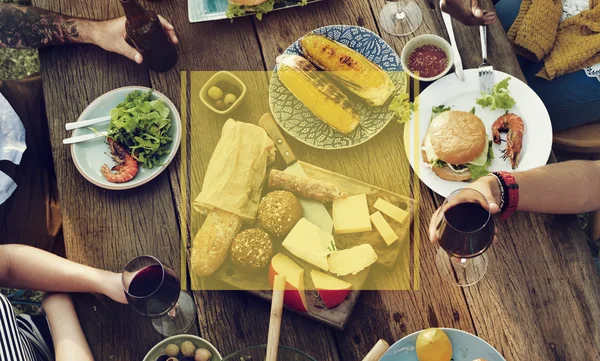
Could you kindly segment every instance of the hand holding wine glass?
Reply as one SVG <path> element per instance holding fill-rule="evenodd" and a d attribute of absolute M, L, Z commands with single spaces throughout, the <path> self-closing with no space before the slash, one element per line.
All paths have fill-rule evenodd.
<path fill-rule="evenodd" d="M 441 276 L 449 282 L 459 286 L 469 286 L 475 284 L 485 275 L 488 265 L 487 257 L 485 253 L 495 238 L 495 223 L 493 217 L 493 212 L 498 212 L 497 202 L 493 194 L 493 187 L 481 187 L 482 192 L 477 190 L 479 183 L 472 187 L 468 187 L 456 190 L 447 197 L 442 206 L 433 217 L 430 231 L 432 240 L 436 240 L 439 246 L 436 258 L 436 266 Z"/>
<path fill-rule="evenodd" d="M 166 266 L 153 256 L 140 256 L 133 259 L 126 265 L 122 274 L 122 286 L 129 304 L 137 313 L 152 318 L 152 322 L 155 329 L 164 336 L 170 336 L 183 333 L 189 329 L 194 322 L 196 313 L 195 305 L 191 297 L 180 289 L 180 283 L 176 273 L 172 268 Z"/>
<path fill-rule="evenodd" d="M 500 211 L 499 205 L 501 201 L 500 189 L 494 176 L 485 176 L 471 183 L 465 187 L 480 192 L 488 202 L 492 216 Z M 437 232 L 438 223 L 439 219 L 439 215 L 443 207 L 441 207 L 436 210 L 431 218 L 429 226 L 429 239 L 431 243 L 438 243 L 439 239 Z"/>

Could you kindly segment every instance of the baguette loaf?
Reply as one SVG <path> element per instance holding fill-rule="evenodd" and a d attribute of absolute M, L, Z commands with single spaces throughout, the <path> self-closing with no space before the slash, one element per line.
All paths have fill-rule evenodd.
<path fill-rule="evenodd" d="M 336 186 L 330 183 L 307 177 L 298 176 L 274 169 L 269 173 L 268 186 L 273 189 L 277 189 L 286 190 L 298 196 L 323 202 L 330 202 L 340 198 L 347 197 L 347 194 L 338 189 Z"/>
<path fill-rule="evenodd" d="M 191 254 L 192 272 L 198 277 L 204 277 L 212 275 L 222 264 L 226 258 L 231 244 L 235 237 L 240 231 L 242 224 L 242 218 L 237 215 L 215 208 L 208 215 L 203 225 L 196 235 L 192 245 Z"/>

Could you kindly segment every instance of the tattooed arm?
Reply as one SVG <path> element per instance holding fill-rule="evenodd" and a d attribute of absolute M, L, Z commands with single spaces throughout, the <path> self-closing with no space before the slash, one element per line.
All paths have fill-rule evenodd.
<path fill-rule="evenodd" d="M 143 60 L 142 55 L 125 41 L 125 17 L 104 21 L 94 21 L 71 17 L 55 13 L 50 11 L 32 7 L 0 3 L 0 47 L 27 48 L 38 48 L 46 46 L 73 43 L 89 43 L 97 45 L 105 50 L 123 55 L 140 64 Z M 174 27 L 163 18 L 159 16 L 162 24 L 174 44 L 178 42 L 174 31 Z"/>
<path fill-rule="evenodd" d="M 70 43 L 79 43 L 90 42 L 89 32 L 93 26 L 91 21 L 73 18 L 33 7 L 25 7 L 12 4 L 0 4 L 0 46 L 19 48 L 37 48 L 50 45 Z"/>

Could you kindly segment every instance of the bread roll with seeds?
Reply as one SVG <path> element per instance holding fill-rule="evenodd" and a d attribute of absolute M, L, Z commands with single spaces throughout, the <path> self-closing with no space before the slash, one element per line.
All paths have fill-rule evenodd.
<path fill-rule="evenodd" d="M 256 228 L 241 231 L 235 238 L 231 247 L 230 254 L 233 264 L 250 269 L 257 269 L 262 268 L 268 265 L 273 254 L 272 242 L 270 236 L 263 230 Z"/>
<path fill-rule="evenodd" d="M 261 201 L 258 207 L 258 219 L 263 228 L 272 234 L 277 237 L 282 237 L 288 234 L 295 225 L 303 216 L 302 207 L 297 197 L 289 191 L 283 191 L 279 190 L 268 193 Z"/>

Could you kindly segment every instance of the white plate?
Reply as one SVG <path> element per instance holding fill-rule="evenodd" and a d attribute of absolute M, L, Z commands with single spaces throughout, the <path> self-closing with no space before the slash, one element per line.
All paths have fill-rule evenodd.
<path fill-rule="evenodd" d="M 414 148 L 415 132 L 415 115 L 405 127 L 404 138 L 410 163 L 414 171 L 417 165 L 419 178 L 432 190 L 441 196 L 446 197 L 455 190 L 465 187 L 469 183 L 463 182 L 449 181 L 439 178 L 423 160 L 420 149 L 429 125 L 433 106 L 443 105 L 449 106 L 454 110 L 469 111 L 475 106 L 475 113 L 485 124 L 488 136 L 491 141 L 491 126 L 497 118 L 504 114 L 504 110 L 500 109 L 491 112 L 489 106 L 485 109 L 476 104 L 476 99 L 481 96 L 479 85 L 478 69 L 465 70 L 465 82 L 461 82 L 454 73 L 449 74 L 432 84 L 421 93 L 419 99 L 419 150 L 415 164 Z M 509 87 L 510 94 L 516 101 L 516 105 L 509 111 L 522 117 L 525 127 L 521 157 L 520 161 L 515 171 L 523 171 L 545 165 L 550 155 L 552 144 L 552 128 L 549 115 L 543 103 L 536 93 L 522 81 L 508 74 L 498 71 L 494 71 L 494 84 L 510 76 Z M 503 141 L 500 145 L 493 144 L 494 158 L 488 170 L 493 171 L 513 171 L 510 164 L 509 160 L 502 160 L 502 150 L 507 146 Z M 505 139 L 506 133 L 501 136 Z"/>
<path fill-rule="evenodd" d="M 100 171 L 101 165 L 106 164 L 110 167 L 115 163 L 110 157 L 108 147 L 103 137 L 88 141 L 71 145 L 71 152 L 74 163 L 77 169 L 88 181 L 102 188 L 113 190 L 121 190 L 130 189 L 147 183 L 163 172 L 175 156 L 179 148 L 181 137 L 181 121 L 179 113 L 174 104 L 164 95 L 154 90 L 151 100 L 161 99 L 170 110 L 169 117 L 173 123 L 168 133 L 173 139 L 171 143 L 170 153 L 163 156 L 161 160 L 163 164 L 150 169 L 139 167 L 139 171 L 131 181 L 124 183 L 111 183 L 106 180 Z M 153 89 L 139 86 L 131 86 L 116 89 L 102 95 L 91 103 L 82 113 L 77 121 L 87 120 L 109 115 L 111 110 L 124 100 L 128 94 L 135 90 L 148 91 Z M 72 136 L 90 134 L 94 132 L 87 127 L 74 130 Z M 91 126 L 98 131 L 106 131 L 109 125 L 109 121 Z"/>

